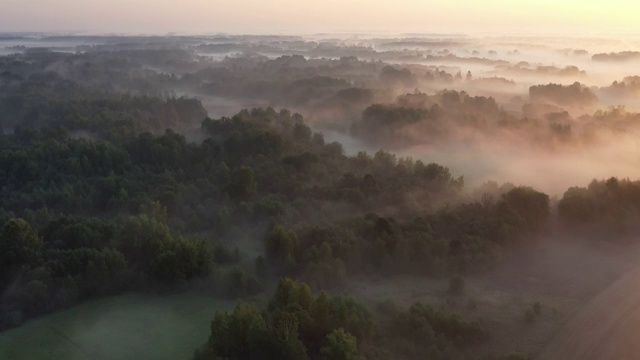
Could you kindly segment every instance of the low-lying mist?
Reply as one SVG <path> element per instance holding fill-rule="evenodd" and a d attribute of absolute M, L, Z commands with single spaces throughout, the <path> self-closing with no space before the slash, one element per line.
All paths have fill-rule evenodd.
<path fill-rule="evenodd" d="M 258 359 L 268 344 L 284 344 L 279 333 L 298 341 L 292 346 L 313 359 L 324 356 L 319 346 L 325 336 L 361 335 L 353 349 L 400 358 L 468 359 L 487 354 L 486 359 L 510 359 L 513 349 L 534 356 L 574 311 L 635 265 L 640 207 L 640 74 L 635 64 L 640 46 L 638 39 L 445 36 L 429 35 L 378 36 L 325 34 L 313 36 L 236 36 L 232 35 L 144 37 L 50 36 L 0 38 L 0 238 L 1 245 L 18 249 L 0 255 L 0 331 L 101 297 L 114 296 L 115 305 L 99 300 L 93 312 L 78 315 L 89 323 L 42 327 L 45 335 L 71 342 L 80 358 L 106 347 L 126 351 L 140 342 L 182 343 L 178 353 L 239 358 L 249 342 Z M 226 321 L 246 322 L 250 314 L 257 331 L 229 333 Z M 233 313 L 213 314 L 238 299 L 244 301 Z M 328 329 L 325 325 L 330 309 L 345 309 Z M 126 292 L 145 292 L 144 301 L 134 301 Z M 163 303 L 144 312 L 149 297 Z M 230 337 L 214 336 L 203 346 L 208 331 Z M 158 327 L 146 325 L 158 312 Z M 182 293 L 183 299 L 159 295 Z M 331 296 L 343 292 L 356 299 Z M 266 300 L 277 285 L 276 297 Z M 416 338 L 415 324 L 423 327 Z"/>
<path fill-rule="evenodd" d="M 616 139 L 615 143 L 603 144 L 584 149 L 558 152 L 548 152 L 525 145 L 504 144 L 488 142 L 470 142 L 451 144 L 435 149 L 424 146 L 420 146 L 402 151 L 402 155 L 448 164 L 453 173 L 465 175 L 465 182 L 472 187 L 490 180 L 532 186 L 551 195 L 561 195 L 569 187 L 586 184 L 595 179 L 605 179 L 613 176 L 621 178 L 640 178 L 640 169 L 636 166 L 640 158 L 640 149 L 637 141 L 631 136 L 621 139 Z"/>
<path fill-rule="evenodd" d="M 30 96 L 27 86 L 38 87 L 65 102 L 65 92 L 55 91 L 73 81 L 85 87 L 66 91 L 69 98 L 82 93 L 97 100 L 112 92 L 124 92 L 136 96 L 184 96 L 200 99 L 210 118 L 231 117 L 243 108 L 262 107 L 285 107 L 301 113 L 314 129 L 325 132 L 327 139 L 341 141 L 348 154 L 385 149 L 418 159 L 444 164 L 457 174 L 464 175 L 468 185 L 477 185 L 489 180 L 531 185 L 554 194 L 560 194 L 568 187 L 609 176 L 637 178 L 638 144 L 634 137 L 639 107 L 637 69 L 633 61 L 639 46 L 638 38 L 573 37 L 565 38 L 525 36 L 484 37 L 460 36 L 356 36 L 333 34 L 318 36 L 225 36 L 130 38 L 90 36 L 41 36 L 35 37 L 10 37 L 1 41 L 2 52 L 8 54 L 0 63 L 0 89 L 11 96 L 0 102 L 3 112 L 0 124 L 9 133 L 22 117 L 25 123 L 36 125 L 44 121 L 14 99 L 17 93 Z M 391 119 L 382 118 L 372 123 L 363 122 L 365 110 L 375 104 L 431 110 L 436 102 L 444 112 L 417 116 L 416 121 L 401 119 L 390 126 Z M 469 102 L 445 104 L 437 98 L 445 90 L 468 94 Z M 420 105 L 398 100 L 412 93 L 421 93 L 433 98 Z M 607 107 L 624 105 L 628 114 L 607 116 Z M 196 122 L 191 120 L 185 131 L 192 131 Z M 427 124 L 420 116 L 438 119 Z M 179 129 L 184 125 L 178 122 L 169 126 Z M 75 53 L 58 51 L 75 47 Z"/>
<path fill-rule="evenodd" d="M 469 139 L 437 146 L 419 145 L 395 151 L 398 156 L 408 157 L 428 163 L 433 162 L 446 165 L 453 174 L 464 176 L 465 184 L 468 189 L 476 188 L 489 181 L 504 183 L 510 182 L 516 185 L 527 185 L 552 195 L 562 196 L 563 192 L 574 186 L 584 186 L 594 179 L 600 180 L 612 177 L 636 179 L 640 177 L 640 169 L 637 165 L 640 160 L 640 143 L 633 134 L 617 136 L 610 141 L 587 147 L 550 151 L 523 143 L 519 144 L 511 142 L 507 143 L 486 139 Z M 372 154 L 381 149 L 367 144 L 357 139 L 341 133 L 328 131 L 324 137 L 329 141 L 337 141 L 343 144 L 345 151 L 348 155 L 356 155 L 360 150 Z"/>

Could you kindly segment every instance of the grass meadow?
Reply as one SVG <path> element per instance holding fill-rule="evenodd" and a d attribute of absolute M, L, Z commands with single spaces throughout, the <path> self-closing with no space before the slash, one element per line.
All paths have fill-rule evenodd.
<path fill-rule="evenodd" d="M 195 349 L 205 342 L 210 332 L 209 325 L 217 310 L 227 310 L 233 307 L 233 302 L 227 302 L 201 296 L 186 295 L 166 296 L 162 297 L 133 294 L 120 296 L 94 301 L 42 318 L 29 322 L 18 328 L 0 333 L 0 359 L 25 360 L 85 360 L 190 359 Z"/>

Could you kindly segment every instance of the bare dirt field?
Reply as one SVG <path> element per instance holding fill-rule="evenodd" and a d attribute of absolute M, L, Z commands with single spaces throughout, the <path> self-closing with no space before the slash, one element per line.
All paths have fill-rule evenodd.
<path fill-rule="evenodd" d="M 638 338 L 638 331 L 640 327 L 640 268 L 625 276 L 600 294 L 574 316 L 567 323 L 553 338 L 545 349 L 537 358 L 541 360 L 570 360 L 574 359 L 587 360 L 633 360 L 640 359 L 640 342 Z"/>

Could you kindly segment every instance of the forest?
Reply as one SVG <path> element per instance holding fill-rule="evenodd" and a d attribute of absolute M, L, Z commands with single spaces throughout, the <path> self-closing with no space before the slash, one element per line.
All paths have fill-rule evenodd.
<path fill-rule="evenodd" d="M 196 38 L 86 38 L 70 52 L 45 47 L 15 48 L 0 59 L 0 331 L 6 333 L 53 314 L 101 299 L 139 292 L 157 297 L 189 293 L 237 303 L 230 311 L 218 310 L 198 348 L 192 349 L 192 359 L 455 359 L 512 360 L 532 358 L 540 351 L 540 344 L 501 342 L 503 332 L 538 331 L 548 338 L 570 315 L 555 292 L 546 291 L 543 273 L 517 279 L 518 302 L 489 299 L 514 265 L 522 269 L 546 246 L 587 247 L 594 258 L 635 251 L 640 209 L 640 181 L 636 172 L 621 174 L 616 167 L 597 168 L 598 174 L 574 171 L 567 163 L 586 159 L 601 148 L 617 157 L 627 134 L 637 131 L 639 115 L 634 109 L 639 76 L 625 76 L 602 86 L 588 86 L 590 73 L 570 64 L 561 68 L 498 59 L 496 51 L 448 52 L 438 47 L 469 47 L 466 43 L 372 39 L 370 46 L 279 37 L 238 37 Z M 549 187 L 540 182 L 546 169 L 533 166 L 520 172 L 520 162 L 503 156 L 517 151 L 566 170 L 561 183 Z M 375 297 L 376 285 L 413 280 L 411 295 Z M 614 61 L 625 54 L 585 54 L 577 49 L 562 56 L 583 61 Z M 457 145 L 478 156 L 469 172 L 450 154 Z M 490 178 L 478 175 L 491 170 L 492 164 L 482 162 L 494 144 L 503 145 Z M 530 184 L 518 176 L 502 176 L 511 169 L 523 176 L 537 171 Z M 582 301 L 597 289 L 586 287 L 570 301 Z M 522 84 L 535 73 L 543 83 Z M 609 104 L 611 98 L 630 99 L 631 103 Z M 501 317 L 492 312 L 497 308 L 506 309 Z M 406 47 L 434 48 L 420 52 Z M 611 276 L 623 271 L 611 266 Z"/>

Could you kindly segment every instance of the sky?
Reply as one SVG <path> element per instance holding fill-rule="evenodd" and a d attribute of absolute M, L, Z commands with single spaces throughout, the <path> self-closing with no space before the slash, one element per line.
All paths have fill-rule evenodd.
<path fill-rule="evenodd" d="M 273 34 L 355 33 L 364 32 L 399 34 L 404 33 L 548 34 L 591 34 L 640 33 L 640 0 L 448 0 L 444 1 L 426 0 L 124 0 L 0 0 L 0 32 L 44 31 L 132 34 L 200 33 Z"/>

